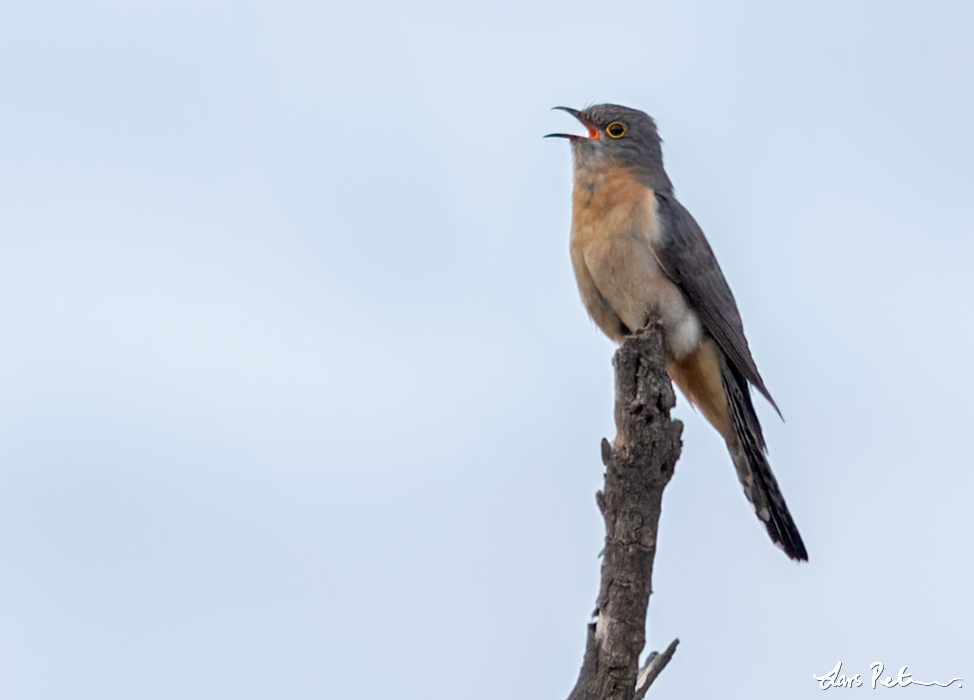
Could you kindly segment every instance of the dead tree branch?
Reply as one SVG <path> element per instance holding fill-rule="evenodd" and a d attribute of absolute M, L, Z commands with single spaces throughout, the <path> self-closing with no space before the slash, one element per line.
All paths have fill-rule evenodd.
<path fill-rule="evenodd" d="M 679 639 L 674 639 L 663 653 L 659 653 L 654 651 L 647 657 L 646 661 L 637 678 L 637 683 L 633 700 L 642 700 L 646 694 L 649 688 L 655 680 L 672 658 L 679 643 Z"/>
<path fill-rule="evenodd" d="M 590 624 L 582 670 L 569 700 L 635 700 L 643 697 L 651 683 L 673 655 L 677 640 L 663 653 L 649 660 L 641 673 L 638 662 L 645 643 L 646 620 L 663 489 L 669 481 L 681 451 L 682 422 L 669 419 L 676 398 L 665 368 L 662 326 L 654 324 L 627 339 L 613 357 L 616 384 L 615 417 L 617 432 L 613 445 L 603 439 L 602 456 L 606 469 L 604 489 L 596 497 L 607 528 L 595 622 Z"/>

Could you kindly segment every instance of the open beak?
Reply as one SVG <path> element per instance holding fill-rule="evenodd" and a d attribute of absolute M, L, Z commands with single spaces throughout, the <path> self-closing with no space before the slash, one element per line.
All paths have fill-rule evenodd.
<path fill-rule="evenodd" d="M 588 129 L 588 136 L 563 133 L 554 133 L 546 135 L 544 138 L 554 137 L 561 138 L 566 138 L 572 141 L 585 138 L 592 139 L 598 138 L 598 132 L 594 127 L 583 120 L 580 116 L 580 111 L 569 107 L 559 106 L 551 109 L 564 111 L 575 117 Z"/>

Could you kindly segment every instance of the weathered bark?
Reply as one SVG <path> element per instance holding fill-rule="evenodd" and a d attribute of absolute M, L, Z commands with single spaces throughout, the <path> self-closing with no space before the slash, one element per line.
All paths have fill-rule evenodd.
<path fill-rule="evenodd" d="M 627 339 L 614 356 L 616 390 L 615 417 L 617 432 L 613 445 L 603 439 L 602 456 L 606 468 L 604 489 L 596 497 L 606 525 L 606 544 L 603 554 L 601 582 L 594 623 L 589 625 L 587 646 L 579 679 L 568 700 L 634 700 L 641 697 L 672 656 L 676 641 L 662 654 L 649 659 L 641 674 L 637 660 L 645 644 L 645 628 L 662 495 L 681 451 L 682 422 L 670 420 L 670 410 L 675 403 L 675 394 L 665 368 L 662 327 L 657 322 Z"/>

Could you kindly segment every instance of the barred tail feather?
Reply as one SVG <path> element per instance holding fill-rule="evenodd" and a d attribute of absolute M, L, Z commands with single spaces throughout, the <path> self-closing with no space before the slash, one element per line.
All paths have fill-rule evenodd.
<path fill-rule="evenodd" d="M 726 441 L 746 496 L 753 506 L 760 520 L 764 523 L 770 537 L 792 560 L 807 561 L 808 557 L 805 547 L 779 488 L 765 454 L 765 444 L 746 381 L 736 372 L 725 365 L 722 369 L 722 377 L 735 439 Z"/>

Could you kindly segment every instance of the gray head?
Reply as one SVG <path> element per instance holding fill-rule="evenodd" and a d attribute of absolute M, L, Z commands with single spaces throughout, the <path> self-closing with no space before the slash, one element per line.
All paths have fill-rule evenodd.
<path fill-rule="evenodd" d="M 660 138 L 654 120 L 644 112 L 615 104 L 602 104 L 589 107 L 581 111 L 566 107 L 555 107 L 574 115 L 588 130 L 587 136 L 557 133 L 547 136 L 568 138 L 571 142 L 575 159 L 576 168 L 591 168 L 610 164 L 631 169 L 638 180 L 652 189 L 665 192 L 672 190 L 672 186 L 663 166 Z"/>

